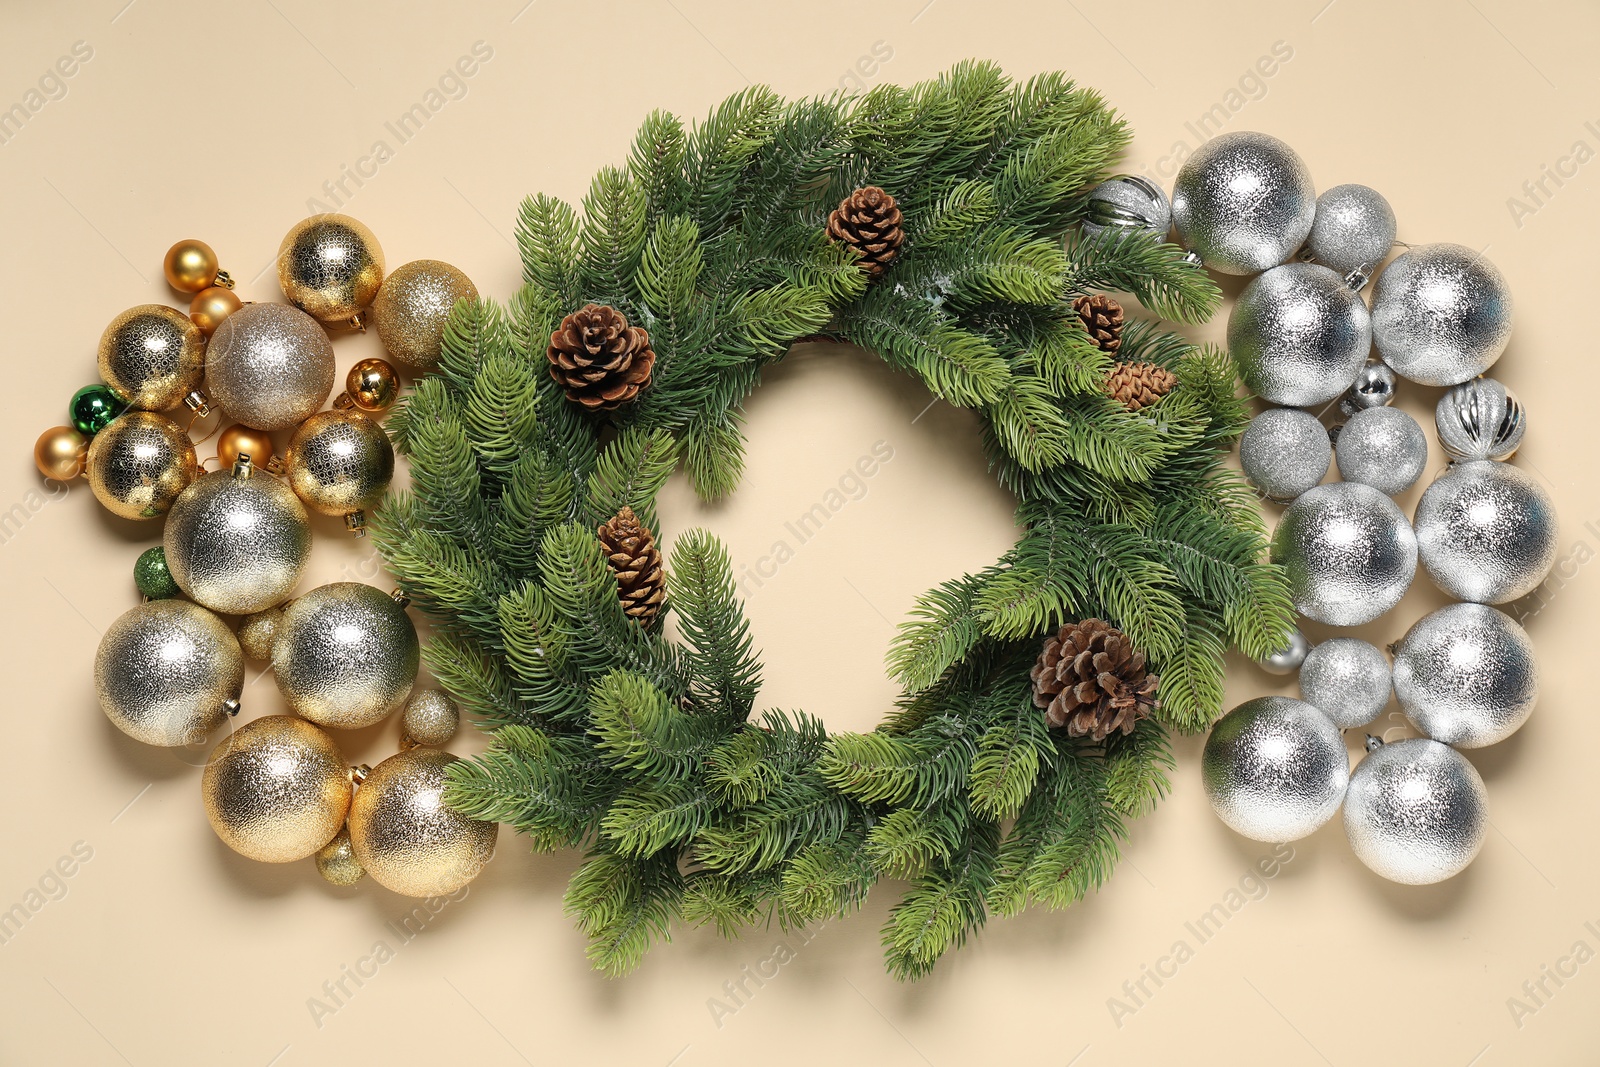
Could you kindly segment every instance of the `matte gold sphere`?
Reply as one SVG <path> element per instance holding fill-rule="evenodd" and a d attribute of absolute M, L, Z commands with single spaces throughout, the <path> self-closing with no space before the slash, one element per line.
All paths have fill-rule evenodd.
<path fill-rule="evenodd" d="M 196 293 L 213 285 L 219 270 L 219 262 L 215 253 L 209 245 L 197 239 L 186 239 L 171 246 L 164 259 L 163 269 L 167 282 L 176 290 L 187 293 Z"/>
<path fill-rule="evenodd" d="M 349 830 L 357 861 L 375 880 L 395 893 L 416 897 L 447 895 L 468 884 L 493 857 L 498 833 L 498 823 L 471 819 L 446 806 L 443 798 L 446 768 L 458 757 L 433 749 L 419 749 L 394 755 L 374 768 L 357 791 L 349 814 Z"/>
<path fill-rule="evenodd" d="M 75 478 L 83 472 L 90 439 L 72 426 L 57 426 L 47 430 L 37 439 L 34 450 L 34 459 L 42 476 L 57 481 L 66 481 Z"/>
<path fill-rule="evenodd" d="M 456 703 L 442 691 L 435 689 L 423 689 L 412 694 L 402 713 L 402 747 L 440 746 L 449 742 L 458 729 L 460 716 Z"/>
<path fill-rule="evenodd" d="M 267 716 L 248 722 L 214 748 L 202 776 L 202 795 L 208 819 L 222 841 L 240 854 L 264 862 L 286 862 L 310 857 L 335 837 L 348 814 L 352 789 L 349 770 L 333 739 L 319 728 L 294 716 Z"/>
<path fill-rule="evenodd" d="M 381 425 L 358 411 L 332 410 L 317 413 L 305 421 L 291 436 L 284 459 L 284 475 L 293 490 L 309 508 L 326 515 L 349 515 L 372 507 L 382 498 L 392 479 L 395 463 L 394 451 Z"/>
<path fill-rule="evenodd" d="M 380 245 L 370 230 L 360 222 L 342 214 L 322 214 L 306 218 L 292 227 L 280 245 L 277 264 L 280 285 L 289 302 L 323 322 L 349 321 L 373 302 L 384 279 L 384 258 Z"/>
<path fill-rule="evenodd" d="M 224 319 L 214 334 L 206 350 L 206 381 L 212 396 L 232 418 L 262 430 L 286 429 L 299 423 L 322 407 L 336 378 L 332 345 L 321 324 L 305 313 L 280 303 L 251 303 Z"/>
<path fill-rule="evenodd" d="M 333 840 L 316 853 L 315 860 L 319 874 L 331 884 L 342 887 L 349 887 L 360 881 L 367 874 L 356 859 L 348 829 L 342 828 Z"/>
<path fill-rule="evenodd" d="M 160 304 L 144 304 L 119 314 L 102 334 L 98 350 L 98 369 L 103 380 L 132 407 L 145 410 L 163 410 L 176 406 L 201 383 L 205 365 L 204 335 L 196 324 L 176 309 Z"/>
<path fill-rule="evenodd" d="M 402 265 L 387 277 L 372 306 L 372 317 L 381 341 L 389 355 L 404 365 L 423 371 L 432 370 L 439 361 L 442 334 L 450 312 L 459 299 L 477 300 L 478 292 L 466 275 L 450 264 L 435 260 L 417 260 Z"/>
<path fill-rule="evenodd" d="M 256 467 L 266 469 L 274 455 L 274 446 L 270 434 L 237 422 L 222 431 L 217 440 L 217 457 L 222 469 L 231 469 L 242 455 L 248 455 Z"/>
<path fill-rule="evenodd" d="M 163 599 L 140 604 L 117 618 L 107 629 L 99 645 L 94 666 L 95 685 L 102 710 L 119 730 L 146 744 L 168 747 L 196 744 L 236 709 L 243 681 L 243 659 L 233 634 L 219 618 L 202 608 L 181 599 Z"/>
<path fill-rule="evenodd" d="M 206 337 L 211 336 L 223 321 L 243 306 L 242 300 L 230 289 L 219 286 L 212 286 L 197 293 L 191 303 L 188 316 Z"/>
<path fill-rule="evenodd" d="M 131 411 L 116 419 L 92 439 L 87 454 L 86 471 L 93 494 L 109 511 L 128 519 L 150 519 L 164 514 L 182 491 L 200 475 L 194 445 L 183 429 L 164 416 L 144 411 Z"/>
<path fill-rule="evenodd" d="M 368 414 L 379 414 L 390 408 L 398 397 L 400 389 L 399 377 L 394 367 L 385 360 L 378 358 L 368 358 L 358 362 L 351 367 L 346 379 L 346 389 L 355 407 Z"/>
<path fill-rule="evenodd" d="M 383 591 L 363 583 L 337 582 L 315 588 L 287 605 L 276 631 L 272 657 L 275 681 L 292 711 L 320 725 L 343 729 L 357 729 L 377 723 L 397 709 L 410 693 L 419 668 L 420 646 L 415 627 L 404 608 Z"/>
<path fill-rule="evenodd" d="M 180 494 L 171 507 L 164 529 L 165 558 L 172 578 L 188 597 L 214 611 L 240 616 L 281 604 L 297 583 L 310 554 L 312 536 L 307 513 L 295 494 L 278 479 L 241 462 L 235 469 L 204 474 Z"/>

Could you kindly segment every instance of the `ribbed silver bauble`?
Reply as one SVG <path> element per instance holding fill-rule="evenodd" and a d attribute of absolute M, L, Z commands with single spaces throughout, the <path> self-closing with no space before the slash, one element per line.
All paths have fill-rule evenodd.
<path fill-rule="evenodd" d="M 1310 646 L 1304 634 L 1299 629 L 1293 629 L 1282 646 L 1263 659 L 1257 661 L 1259 666 L 1268 673 L 1276 675 L 1286 675 L 1294 672 L 1301 666 L 1310 650 Z"/>
<path fill-rule="evenodd" d="M 1479 377 L 1448 389 L 1436 404 L 1436 425 L 1441 446 L 1454 460 L 1508 460 L 1520 446 L 1526 430 L 1525 410 L 1517 397 L 1499 381 Z"/>
<path fill-rule="evenodd" d="M 1433 244 L 1413 248 L 1390 263 L 1376 281 L 1372 305 L 1373 338 L 1383 359 L 1403 377 L 1426 385 L 1443 386 L 1458 384 L 1484 372 L 1498 359 L 1508 343 L 1512 327 L 1513 301 L 1502 274 L 1494 265 L 1474 250 L 1457 244 Z"/>
<path fill-rule="evenodd" d="M 1387 256 L 1397 234 L 1397 222 L 1392 209 L 1384 197 L 1375 190 L 1359 184 L 1345 184 L 1326 190 L 1317 198 L 1315 215 L 1306 248 L 1318 262 L 1356 283 L 1358 289 Z"/>
<path fill-rule="evenodd" d="M 171 507 L 164 531 L 165 556 L 172 576 L 184 593 L 211 610 L 231 614 L 251 614 L 284 601 L 298 581 L 311 549 L 311 534 L 307 512 L 287 485 L 241 459 L 231 471 L 218 471 L 201 477 L 181 494 Z"/>
<path fill-rule="evenodd" d="M 224 319 L 212 336 L 206 353 L 206 382 L 212 396 L 233 419 L 257 430 L 276 430 L 298 425 L 321 407 L 332 389 L 335 371 L 332 345 L 320 324 L 307 313 L 280 303 L 251 303 Z"/>
<path fill-rule="evenodd" d="M 1311 649 L 1300 668 L 1299 683 L 1302 699 L 1321 710 L 1341 729 L 1366 725 L 1375 719 L 1387 704 L 1392 692 L 1392 670 L 1389 662 L 1380 649 L 1370 643 L 1352 638 L 1334 638 L 1322 642 Z"/>
<path fill-rule="evenodd" d="M 277 683 L 292 711 L 321 726 L 353 730 L 376 723 L 398 708 L 410 692 L 418 671 L 420 650 L 416 629 L 401 604 L 380 590 L 362 583 L 342 582 L 321 586 L 295 599 L 285 609 L 274 638 L 273 659 Z"/>
<path fill-rule="evenodd" d="M 1291 406 L 1311 406 L 1332 400 L 1348 389 L 1362 369 L 1371 345 L 1370 321 L 1365 303 L 1331 269 L 1312 263 L 1298 262 L 1275 267 L 1251 282 L 1239 296 L 1231 312 L 1227 329 L 1228 346 L 1246 387 L 1270 402 Z"/>
<path fill-rule="evenodd" d="M 1408 718 L 1426 735 L 1443 743 L 1468 748 L 1484 747 L 1504 739 L 1521 727 L 1533 710 L 1538 694 L 1538 668 L 1532 643 L 1520 625 L 1497 609 L 1477 604 L 1453 604 L 1427 615 L 1412 627 L 1397 645 L 1394 667 L 1394 690 Z"/>
<path fill-rule="evenodd" d="M 1138 230 L 1146 233 L 1158 240 L 1164 240 L 1171 228 L 1172 220 L 1171 208 L 1163 191 L 1145 178 L 1133 175 L 1122 175 L 1104 181 L 1091 190 L 1087 198 L 1081 229 L 1086 236 L 1095 236 L 1108 229 L 1121 231 Z"/>
<path fill-rule="evenodd" d="M 1280 501 L 1290 501 L 1320 482 L 1327 472 L 1333 452 L 1326 430 L 1315 416 L 1295 408 L 1269 408 L 1253 417 L 1240 438 L 1239 449 L 1241 467 L 1248 480 L 1267 497 Z"/>
<path fill-rule="evenodd" d="M 1488 827 L 1487 792 L 1479 774 L 1466 758 L 1447 746 L 1423 737 L 1376 744 L 1351 774 L 1344 809 L 1344 826 L 1353 851 L 1366 866 L 1387 880 L 1410 885 L 1432 884 L 1454 876 L 1471 863 L 1480 850 Z"/>
<path fill-rule="evenodd" d="M 1316 208 L 1315 191 L 1309 171 L 1292 148 L 1274 137 L 1250 131 L 1221 134 L 1203 143 L 1179 170 L 1171 200 L 1173 219 L 1182 245 L 1199 255 L 1206 266 L 1225 274 L 1243 275 L 1262 271 L 1282 263 L 1304 242 L 1311 229 Z"/>
<path fill-rule="evenodd" d="M 1391 407 L 1377 407 L 1356 412 L 1339 431 L 1335 459 L 1343 480 L 1369 485 L 1390 496 L 1398 495 L 1411 487 L 1422 474 L 1427 462 L 1428 448 L 1426 436 L 1416 420 L 1402 410 Z"/>
<path fill-rule="evenodd" d="M 1347 418 L 1359 411 L 1392 405 L 1397 389 L 1397 376 L 1392 369 L 1380 361 L 1369 360 L 1361 370 L 1340 402 L 1340 410 Z"/>
<path fill-rule="evenodd" d="M 230 629 L 213 614 L 187 601 L 172 599 L 146 602 L 127 611 L 112 623 L 100 642 L 94 666 L 95 685 L 102 709 L 111 721 L 126 734 L 148 744 L 169 747 L 198 743 L 229 715 L 235 713 L 243 679 L 243 658 Z"/>
<path fill-rule="evenodd" d="M 1374 620 L 1396 605 L 1414 578 L 1418 545 L 1410 523 L 1391 499 L 1371 487 L 1355 483 L 1331 483 L 1308 490 L 1286 509 L 1274 534 L 1271 554 L 1273 561 L 1285 566 L 1296 610 L 1308 619 L 1332 625 L 1355 626 Z"/>
<path fill-rule="evenodd" d="M 1492 604 L 1506 603 L 1532 592 L 1545 580 L 1554 564 L 1557 551 L 1558 523 L 1552 499 L 1534 478 L 1515 466 L 1479 459 L 1454 464 L 1425 490 L 1416 510 L 1415 529 L 1422 562 L 1438 587 L 1457 599 Z"/>
<path fill-rule="evenodd" d="M 1286 697 L 1268 696 L 1247 701 L 1216 722 L 1204 748 L 1202 772 L 1205 789 L 1219 818 L 1236 832 L 1259 841 L 1282 842 L 1303 838 L 1327 822 L 1337 810 L 1345 792 L 1349 774 L 1347 753 L 1340 733 L 1323 713 L 1309 704 Z"/>

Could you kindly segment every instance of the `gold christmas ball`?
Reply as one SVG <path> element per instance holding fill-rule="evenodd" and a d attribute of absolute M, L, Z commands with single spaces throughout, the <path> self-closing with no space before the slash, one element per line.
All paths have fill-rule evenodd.
<path fill-rule="evenodd" d="M 300 425 L 291 437 L 284 457 L 284 475 L 294 492 L 312 509 L 325 515 L 353 515 L 378 504 L 393 478 L 395 462 L 393 447 L 380 424 L 356 410 L 330 410 L 317 413 Z"/>
<path fill-rule="evenodd" d="M 178 405 L 189 393 L 199 387 L 205 368 L 204 336 L 197 325 L 176 309 L 158 304 L 144 304 L 118 314 L 101 336 L 98 351 L 98 367 L 101 377 L 130 407 L 146 410 L 164 410 Z"/>
<path fill-rule="evenodd" d="M 164 548 L 169 571 L 181 590 L 200 605 L 226 614 L 249 614 L 280 604 L 297 584 L 311 550 L 311 531 L 307 513 L 297 497 L 284 483 L 241 460 L 232 470 L 213 472 L 200 477 L 173 502 L 164 528 Z"/>
<path fill-rule="evenodd" d="M 402 713 L 402 746 L 409 749 L 419 746 L 439 746 L 448 743 L 458 729 L 460 716 L 458 707 L 448 695 L 437 689 L 425 689 L 415 692 L 409 699 Z"/>
<path fill-rule="evenodd" d="M 380 246 L 372 232 L 360 222 L 342 214 L 320 214 L 305 219 L 293 226 L 280 244 L 277 263 L 280 286 L 290 303 L 322 321 L 341 322 L 351 320 L 372 303 L 384 279 L 384 257 Z"/>
<path fill-rule="evenodd" d="M 446 320 L 459 299 L 477 300 L 478 292 L 466 275 L 450 264 L 435 260 L 416 260 L 400 266 L 385 279 L 372 306 L 372 316 L 381 341 L 389 355 L 404 365 L 422 371 L 432 370 L 439 362 L 441 340 Z"/>
<path fill-rule="evenodd" d="M 239 310 L 244 304 L 231 289 L 219 286 L 210 286 L 196 294 L 190 305 L 189 317 L 205 336 L 211 336 L 223 320 Z"/>
<path fill-rule="evenodd" d="M 45 478 L 60 481 L 66 481 L 75 478 L 83 472 L 90 439 L 72 426 L 57 426 L 47 430 L 37 439 L 34 450 L 34 458 L 39 471 Z"/>
<path fill-rule="evenodd" d="M 316 853 L 315 860 L 319 874 L 331 884 L 342 887 L 354 886 L 366 873 L 356 859 L 348 829 L 342 827 L 334 839 Z"/>
<path fill-rule="evenodd" d="M 305 313 L 282 304 L 251 303 L 221 321 L 206 349 L 206 380 L 213 398 L 236 420 L 259 430 L 286 429 L 303 421 L 324 405 L 335 379 L 334 353 L 327 335 L 317 321 Z"/>
<path fill-rule="evenodd" d="M 292 716 L 265 716 L 245 724 L 215 747 L 202 774 L 202 794 L 207 816 L 216 834 L 231 848 L 249 858 L 265 862 L 286 862 L 310 857 L 335 837 L 348 815 L 352 790 L 348 767 L 332 738 L 317 727 Z"/>
<path fill-rule="evenodd" d="M 493 857 L 498 833 L 498 823 L 471 819 L 446 806 L 443 798 L 446 768 L 458 757 L 438 750 L 419 749 L 394 755 L 376 766 L 358 789 L 350 810 L 349 829 L 357 861 L 377 882 L 396 893 L 417 897 L 447 895 L 468 884 Z"/>
<path fill-rule="evenodd" d="M 197 239 L 186 239 L 171 246 L 164 259 L 163 270 L 168 284 L 180 292 L 195 293 L 212 286 L 219 272 L 219 262 L 215 253 L 209 245 Z"/>
<path fill-rule="evenodd" d="M 355 363 L 347 374 L 346 389 L 355 407 L 367 414 L 380 414 L 392 406 L 398 397 L 400 389 L 400 382 L 395 368 L 385 360 L 378 358 L 368 358 Z"/>
<path fill-rule="evenodd" d="M 274 677 L 291 710 L 319 725 L 343 729 L 356 729 L 377 723 L 399 707 L 410 693 L 418 671 L 421 646 L 413 623 L 400 603 L 374 587 L 351 581 L 319 586 L 286 605 L 273 645 Z"/>
<path fill-rule="evenodd" d="M 267 469 L 274 455 L 274 446 L 270 434 L 236 422 L 221 432 L 217 440 L 217 458 L 223 469 L 232 469 L 242 455 L 248 455 L 256 468 Z"/>
<path fill-rule="evenodd" d="M 184 429 L 160 414 L 133 410 L 117 418 L 92 438 L 87 454 L 86 471 L 93 494 L 110 512 L 129 519 L 153 519 L 165 513 L 175 499 L 200 473 L 193 444 Z"/>
<path fill-rule="evenodd" d="M 146 744 L 168 747 L 196 744 L 236 709 L 243 680 L 243 659 L 233 633 L 217 616 L 185 600 L 153 600 L 130 609 L 115 620 L 102 637 L 94 664 L 95 685 L 102 709 L 117 729 Z"/>
<path fill-rule="evenodd" d="M 282 617 L 282 606 L 277 606 L 253 613 L 242 618 L 236 635 L 242 651 L 249 659 L 260 661 L 270 661 L 277 630 Z"/>

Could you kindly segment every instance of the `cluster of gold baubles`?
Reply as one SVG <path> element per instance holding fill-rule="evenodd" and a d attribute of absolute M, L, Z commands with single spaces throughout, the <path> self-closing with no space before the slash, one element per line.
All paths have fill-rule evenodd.
<path fill-rule="evenodd" d="M 400 378 L 388 359 L 364 359 L 351 368 L 332 409 L 325 409 L 336 377 L 329 329 L 374 325 L 389 357 L 419 375 L 437 365 L 445 319 L 458 300 L 478 297 L 472 283 L 454 266 L 425 259 L 385 274 L 383 252 L 368 228 L 346 216 L 322 214 L 293 226 L 278 251 L 278 279 L 288 303 L 243 303 L 209 245 L 190 239 L 168 251 L 163 271 L 172 289 L 192 297 L 188 314 L 162 304 L 144 304 L 117 315 L 100 338 L 100 383 L 80 390 L 70 405 L 71 424 L 46 431 L 34 455 L 43 476 L 60 481 L 84 475 L 100 503 L 128 519 L 164 519 L 161 546 L 142 555 L 134 575 L 145 600 L 112 623 L 99 645 L 93 675 L 102 710 L 121 731 L 152 746 L 195 746 L 238 713 L 247 659 L 266 661 L 292 714 L 263 716 L 235 728 L 214 748 L 204 769 L 202 789 L 207 816 L 219 839 L 244 856 L 271 863 L 316 857 L 317 870 L 332 884 L 349 885 L 367 874 L 395 892 L 423 897 L 452 892 L 472 879 L 493 854 L 498 826 L 458 815 L 442 801 L 451 754 L 436 750 L 456 733 L 460 712 L 443 692 L 416 689 L 420 644 L 403 598 L 354 581 L 324 585 L 292 598 L 313 544 L 309 512 L 337 516 L 357 535 L 392 480 L 395 454 L 379 419 L 399 398 Z M 364 728 L 401 713 L 401 751 L 372 768 L 349 766 L 329 730 Z M 190 427 L 219 408 L 234 421 L 216 436 L 217 469 L 206 473 L 187 428 L 167 413 L 183 406 L 191 411 Z M 289 438 L 279 459 L 272 434 Z"/>

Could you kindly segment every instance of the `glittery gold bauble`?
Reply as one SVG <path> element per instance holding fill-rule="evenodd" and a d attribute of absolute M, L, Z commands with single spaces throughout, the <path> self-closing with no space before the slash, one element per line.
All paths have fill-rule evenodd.
<path fill-rule="evenodd" d="M 103 380 L 131 407 L 146 410 L 164 410 L 175 406 L 200 385 L 205 365 L 204 338 L 199 327 L 178 310 L 160 304 L 144 304 L 118 314 L 102 334 L 98 351 L 98 369 Z"/>
<path fill-rule="evenodd" d="M 292 716 L 265 716 L 245 724 L 214 748 L 202 776 L 202 795 L 209 822 L 224 843 L 246 857 L 265 862 L 286 862 L 310 857 L 335 837 L 349 812 L 352 788 L 348 767 L 332 738 L 314 725 Z"/>
<path fill-rule="evenodd" d="M 315 860 L 319 874 L 331 884 L 343 887 L 355 885 L 366 873 L 355 856 L 348 828 L 341 828 L 337 836 L 316 853 Z"/>
<path fill-rule="evenodd" d="M 191 303 L 189 313 L 190 320 L 208 337 L 212 335 L 221 322 L 239 310 L 244 304 L 232 290 L 221 286 L 212 286 L 197 293 Z"/>
<path fill-rule="evenodd" d="M 468 884 L 493 856 L 498 832 L 498 823 L 469 819 L 444 804 L 445 770 L 458 757 L 438 750 L 419 749 L 394 755 L 374 768 L 357 791 L 349 816 L 349 829 L 357 860 L 376 881 L 392 891 L 408 896 L 425 897 L 449 894 Z"/>
<path fill-rule="evenodd" d="M 399 395 L 400 381 L 394 367 L 384 359 L 370 358 L 359 361 L 353 365 L 346 377 L 346 392 L 355 407 L 368 414 L 380 414 L 392 406 Z"/>
<path fill-rule="evenodd" d="M 321 407 L 332 388 L 335 372 L 333 348 L 323 328 L 307 314 L 282 304 L 252 303 L 226 318 L 213 334 L 206 353 L 206 380 L 213 398 L 236 420 L 261 430 L 284 429 L 298 424 Z"/>
<path fill-rule="evenodd" d="M 291 228 L 280 246 L 277 263 L 279 282 L 288 301 L 321 321 L 348 322 L 374 301 L 384 278 L 384 256 L 377 240 L 365 224 L 341 214 L 321 214 L 304 219 Z"/>
<path fill-rule="evenodd" d="M 169 747 L 197 743 L 236 709 L 243 678 L 243 660 L 237 643 L 227 625 L 203 608 L 182 600 L 154 600 L 128 610 L 111 624 L 100 642 L 94 666 L 95 684 L 101 707 L 109 719 L 126 734 L 148 744 Z"/>
<path fill-rule="evenodd" d="M 459 726 L 459 709 L 453 700 L 439 689 L 425 689 L 412 694 L 402 713 L 402 746 L 408 748 L 445 745 L 453 737 Z"/>
<path fill-rule="evenodd" d="M 164 529 L 164 547 L 169 570 L 182 591 L 204 607 L 228 614 L 247 614 L 277 605 L 285 599 L 298 582 L 312 546 L 308 515 L 294 493 L 282 482 L 241 459 L 232 470 L 209 473 L 196 480 L 173 503 Z"/>
<path fill-rule="evenodd" d="M 213 285 L 219 272 L 219 262 L 215 253 L 209 245 L 197 239 L 187 239 L 172 245 L 164 257 L 163 270 L 169 285 L 181 292 L 195 293 Z"/>
<path fill-rule="evenodd" d="M 417 260 L 402 265 L 387 276 L 372 305 L 372 317 L 381 341 L 391 357 L 409 367 L 424 371 L 433 369 L 439 361 L 441 338 L 449 314 L 459 299 L 477 300 L 478 292 L 466 275 L 450 264 L 435 260 Z"/>
<path fill-rule="evenodd" d="M 270 661 L 278 627 L 282 617 L 282 607 L 273 607 L 248 615 L 241 619 L 237 633 L 237 639 L 245 656 L 252 660 Z"/>
<path fill-rule="evenodd" d="M 381 426 L 366 415 L 349 409 L 320 412 L 305 421 L 291 436 L 284 459 L 284 475 L 293 490 L 307 506 L 321 514 L 355 516 L 346 522 L 355 530 L 361 526 L 361 513 L 379 502 L 391 482 L 395 463 L 394 450 Z"/>
<path fill-rule="evenodd" d="M 116 419 L 92 438 L 87 455 L 86 472 L 94 495 L 107 509 L 124 518 L 147 519 L 163 515 L 178 495 L 200 474 L 194 446 L 185 431 L 169 419 L 150 412 L 132 411 Z"/>
<path fill-rule="evenodd" d="M 269 434 L 237 422 L 223 430 L 217 438 L 217 458 L 223 469 L 231 469 L 242 455 L 248 455 L 255 467 L 264 469 L 269 466 L 274 454 L 274 446 Z"/>
<path fill-rule="evenodd" d="M 34 450 L 36 466 L 45 478 L 60 481 L 68 481 L 82 473 L 89 445 L 89 438 L 72 426 L 58 426 L 47 430 L 37 439 Z"/>
<path fill-rule="evenodd" d="M 295 599 L 284 611 L 273 646 L 274 677 L 291 710 L 320 725 L 343 729 L 357 729 L 378 722 L 400 706 L 412 689 L 419 666 L 419 642 L 415 628 L 404 608 L 384 592 L 362 583 L 344 582 L 321 586 Z"/>

